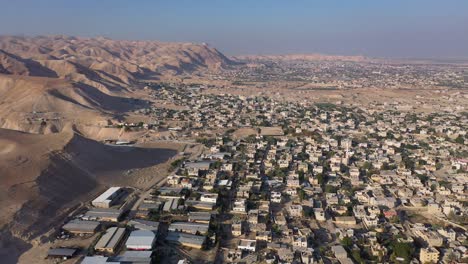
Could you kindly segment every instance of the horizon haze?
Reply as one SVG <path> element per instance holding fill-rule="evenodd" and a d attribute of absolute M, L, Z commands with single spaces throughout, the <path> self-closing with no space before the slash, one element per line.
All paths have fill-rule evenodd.
<path fill-rule="evenodd" d="M 430 0 L 426 1 L 364 1 L 343 3 L 339 1 L 318 2 L 298 1 L 286 3 L 282 1 L 238 1 L 234 2 L 220 1 L 209 1 L 195 2 L 185 1 L 167 2 L 139 1 L 130 3 L 125 1 L 103 1 L 95 3 L 88 0 L 76 2 L 50 0 L 38 2 L 32 1 L 8 1 L 0 0 L 4 12 L 0 18 L 0 35 L 64 35 L 86 37 L 95 37 L 100 36 L 122 40 L 155 40 L 169 42 L 184 42 L 207 43 L 226 54 L 234 56 L 241 55 L 305 54 L 315 53 L 339 55 L 361 55 L 371 57 L 402 58 L 468 58 L 468 35 L 465 31 L 468 27 L 468 2 L 455 0 L 443 1 Z"/>

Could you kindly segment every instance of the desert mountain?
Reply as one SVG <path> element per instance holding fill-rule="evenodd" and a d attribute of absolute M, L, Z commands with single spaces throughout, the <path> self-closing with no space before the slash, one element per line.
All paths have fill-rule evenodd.
<path fill-rule="evenodd" d="M 205 44 L 181 43 L 167 43 L 152 41 L 121 41 L 102 38 L 82 38 L 61 36 L 20 37 L 4 36 L 0 38 L 0 128 L 5 128 L 36 133 L 59 132 L 65 123 L 75 123 L 97 124 L 122 113 L 147 105 L 146 101 L 138 99 L 133 92 L 138 86 L 138 81 L 156 79 L 167 76 L 207 71 L 215 71 L 235 63 L 215 49 Z"/>
<path fill-rule="evenodd" d="M 165 149 L 112 147 L 83 137 L 68 125 L 59 133 L 52 133 L 43 135 L 26 133 L 12 130 L 0 129 L 0 168 L 2 168 L 0 178 L 0 205 L 2 209 L 0 216 L 0 258 L 7 263 L 13 263 L 15 258 L 30 247 L 33 239 L 37 238 L 55 226 L 66 217 L 68 213 L 78 205 L 80 200 L 87 201 L 93 197 L 107 185 L 116 185 L 131 186 L 132 182 L 128 178 L 116 177 L 128 169 L 148 167 L 165 161 L 175 154 L 174 150 Z"/>
<path fill-rule="evenodd" d="M 48 77 L 70 77 L 74 72 L 90 76 L 93 71 L 96 75 L 105 74 L 111 79 L 125 83 L 137 77 L 152 77 L 162 74 L 173 74 L 191 72 L 196 70 L 215 69 L 229 66 L 233 62 L 215 49 L 205 44 L 181 43 L 168 43 L 153 41 L 122 41 L 103 38 L 81 38 L 61 36 L 18 37 L 9 36 L 2 36 L 0 40 L 0 64 L 6 73 Z M 23 67 L 34 70 L 32 66 L 41 67 L 45 70 L 49 68 L 50 72 L 32 71 L 24 71 Z"/>

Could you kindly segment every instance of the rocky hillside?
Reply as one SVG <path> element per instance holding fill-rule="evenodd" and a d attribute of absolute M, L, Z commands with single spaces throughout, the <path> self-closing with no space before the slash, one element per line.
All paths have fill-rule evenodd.
<path fill-rule="evenodd" d="M 136 147 L 113 147 L 85 138 L 68 126 L 59 133 L 52 133 L 45 135 L 32 134 L 12 130 L 0 129 L 0 206 L 2 210 L 0 217 L 0 255 L 1 263 L 17 263 L 16 258 L 35 244 L 34 240 L 48 240 L 54 237 L 54 233 L 47 233 L 52 229 L 60 226 L 68 214 L 72 210 L 83 201 L 89 201 L 107 186 L 113 185 L 122 186 L 132 186 L 134 180 L 121 176 L 127 170 L 137 168 L 145 168 L 165 162 L 177 153 L 174 150 Z"/>
<path fill-rule="evenodd" d="M 59 36 L 20 37 L 4 36 L 0 38 L 0 72 L 4 73 L 48 77 L 63 77 L 73 79 L 79 75 L 83 75 L 91 79 L 106 79 L 111 82 L 127 83 L 133 79 L 142 77 L 149 78 L 164 74 L 175 74 L 188 73 L 199 70 L 213 70 L 230 66 L 233 62 L 215 49 L 205 44 L 181 43 L 166 43 L 154 41 L 122 41 L 103 38 L 83 38 Z"/>
<path fill-rule="evenodd" d="M 96 124 L 123 113 L 145 106 L 148 102 L 134 92 L 139 80 L 156 80 L 162 77 L 199 72 L 213 72 L 230 66 L 235 63 L 215 49 L 204 44 L 180 43 L 165 43 L 153 41 L 121 41 L 102 38 L 82 38 L 62 36 L 21 37 L 3 36 L 0 40 L 0 127 L 35 133 L 51 133 L 59 132 L 65 123 L 76 123 Z M 43 123 L 44 118 L 49 122 Z"/>

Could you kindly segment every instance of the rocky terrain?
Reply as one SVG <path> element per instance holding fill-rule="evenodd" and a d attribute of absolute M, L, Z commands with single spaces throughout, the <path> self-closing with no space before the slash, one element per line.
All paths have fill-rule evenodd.
<path fill-rule="evenodd" d="M 137 99 L 133 91 L 138 87 L 138 80 L 157 80 L 163 77 L 209 71 L 216 71 L 234 64 L 234 62 L 215 49 L 203 44 L 181 43 L 166 43 L 151 41 L 120 41 L 101 38 L 81 38 L 61 36 L 22 37 L 0 36 L 0 127 L 36 133 L 60 132 L 65 122 L 75 124 L 79 123 L 94 124 L 105 121 L 123 113 L 147 105 L 145 99 Z"/>

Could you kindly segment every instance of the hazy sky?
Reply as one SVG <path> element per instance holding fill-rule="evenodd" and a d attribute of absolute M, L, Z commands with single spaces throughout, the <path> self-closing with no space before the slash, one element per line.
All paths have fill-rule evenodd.
<path fill-rule="evenodd" d="M 195 42 L 206 42 L 229 55 L 250 54 L 320 53 L 388 57 L 459 57 L 468 58 L 468 0 L 324 0 L 320 1 L 282 0 L 215 0 L 211 1 L 197 0 L 178 1 L 174 0 L 163 1 L 153 0 L 74 0 L 0 0 L 0 34 L 17 35 L 38 35 L 61 34 L 81 36 L 102 36 L 118 39 L 132 39 Z"/>

